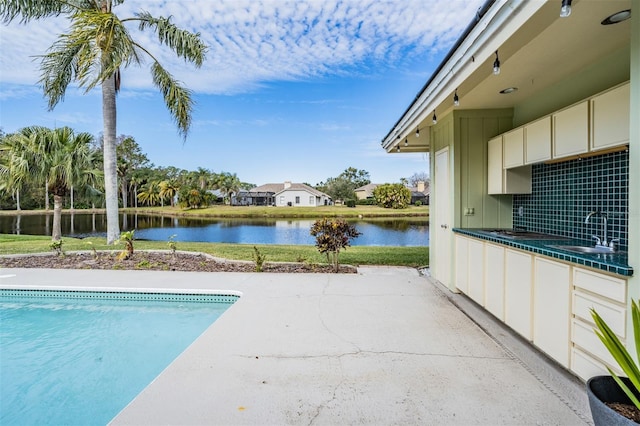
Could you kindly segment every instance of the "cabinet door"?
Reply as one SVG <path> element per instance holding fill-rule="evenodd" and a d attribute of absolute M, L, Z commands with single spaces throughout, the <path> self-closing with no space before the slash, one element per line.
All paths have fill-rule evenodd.
<path fill-rule="evenodd" d="M 468 277 L 468 253 L 469 239 L 456 234 L 455 239 L 455 285 L 462 293 L 469 294 Z"/>
<path fill-rule="evenodd" d="M 586 101 L 561 111 L 553 114 L 553 158 L 559 158 L 576 155 L 588 152 L 589 144 L 588 111 L 588 102 Z"/>
<path fill-rule="evenodd" d="M 542 162 L 551 159 L 551 117 L 547 115 L 547 117 L 526 125 L 524 128 L 525 158 L 524 163 L 529 164 Z"/>
<path fill-rule="evenodd" d="M 562 365 L 568 368 L 570 357 L 571 291 L 571 281 L 570 266 L 561 263 L 541 258 L 535 256 L 534 265 L 534 284 L 533 317 L 534 321 L 533 328 L 533 342 L 539 348 Z"/>
<path fill-rule="evenodd" d="M 503 142 L 504 144 L 503 151 L 503 167 L 506 169 L 523 166 L 524 164 L 524 133 L 523 128 L 519 128 L 504 134 Z"/>
<path fill-rule="evenodd" d="M 630 86 L 628 83 L 624 85 L 595 97 L 591 101 L 592 127 L 592 142 L 591 149 L 596 150 L 608 148 L 616 146 L 624 145 L 629 143 L 630 120 Z"/>
<path fill-rule="evenodd" d="M 481 240 L 470 239 L 468 246 L 468 278 L 469 296 L 476 302 L 482 306 L 484 306 L 485 301 L 484 286 L 484 275 L 483 271 L 484 265 L 484 244 Z"/>
<path fill-rule="evenodd" d="M 485 301 L 485 308 L 500 320 L 504 322 L 504 271 L 505 251 L 504 247 L 489 243 L 485 243 L 484 262 Z"/>
<path fill-rule="evenodd" d="M 532 339 L 532 269 L 532 255 L 524 252 L 517 251 L 510 249 L 505 249 L 505 323 L 528 340 Z"/>
<path fill-rule="evenodd" d="M 488 194 L 503 194 L 503 145 L 502 136 L 495 138 L 488 141 L 488 161 L 487 165 L 488 179 Z"/>

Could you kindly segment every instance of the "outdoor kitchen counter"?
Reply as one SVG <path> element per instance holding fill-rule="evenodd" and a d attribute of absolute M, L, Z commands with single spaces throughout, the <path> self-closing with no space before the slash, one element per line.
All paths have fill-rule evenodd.
<path fill-rule="evenodd" d="M 572 246 L 592 246 L 594 243 L 563 237 L 557 239 L 545 238 L 541 239 L 535 238 L 524 238 L 521 236 L 514 238 L 510 236 L 503 236 L 493 230 L 469 228 L 452 228 L 456 233 L 500 244 L 522 250 L 550 257 L 555 259 L 593 268 L 624 276 L 633 276 L 633 268 L 628 265 L 628 256 L 626 252 L 618 252 L 603 254 L 593 254 L 571 253 L 548 246 L 552 245 L 559 246 L 563 245 Z"/>

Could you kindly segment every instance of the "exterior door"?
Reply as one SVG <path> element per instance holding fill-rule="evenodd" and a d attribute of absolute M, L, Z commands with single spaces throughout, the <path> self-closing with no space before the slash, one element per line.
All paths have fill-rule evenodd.
<path fill-rule="evenodd" d="M 435 159 L 435 185 L 434 192 L 435 198 L 433 202 L 435 209 L 435 237 L 432 241 L 430 256 L 434 261 L 432 269 L 432 276 L 445 286 L 451 288 L 451 268 L 452 262 L 451 255 L 451 242 L 452 236 L 450 222 L 450 199 L 451 201 L 449 170 L 449 149 L 448 147 L 436 152 Z"/>

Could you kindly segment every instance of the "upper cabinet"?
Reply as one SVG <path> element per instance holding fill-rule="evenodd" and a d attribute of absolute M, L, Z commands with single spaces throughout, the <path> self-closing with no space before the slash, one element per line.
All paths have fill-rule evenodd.
<path fill-rule="evenodd" d="M 522 127 L 516 129 L 504 134 L 503 159 L 503 167 L 506 169 L 523 166 L 524 164 L 524 132 Z"/>
<path fill-rule="evenodd" d="M 582 154 L 588 152 L 589 148 L 589 102 L 585 101 L 560 111 L 552 115 L 553 125 L 553 159 L 562 158 Z"/>
<path fill-rule="evenodd" d="M 630 84 L 627 83 L 623 85 L 599 95 L 590 100 L 591 111 L 592 137 L 590 149 L 594 151 L 609 148 L 616 146 L 629 144 L 630 119 Z"/>
<path fill-rule="evenodd" d="M 548 116 L 528 124 L 524 126 L 524 163 L 529 164 L 543 162 L 551 159 L 551 138 L 552 134 L 551 117 Z"/>
<path fill-rule="evenodd" d="M 488 174 L 487 178 L 488 194 L 494 195 L 497 194 L 520 194 L 531 193 L 532 189 L 531 170 L 531 166 L 526 166 L 507 169 L 503 167 L 503 158 L 504 150 L 503 141 L 505 140 L 502 135 L 492 139 L 488 143 L 488 159 L 487 166 Z"/>

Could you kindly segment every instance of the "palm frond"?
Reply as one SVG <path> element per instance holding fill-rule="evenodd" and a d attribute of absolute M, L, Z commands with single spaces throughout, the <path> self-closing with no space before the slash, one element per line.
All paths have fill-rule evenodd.
<path fill-rule="evenodd" d="M 146 28 L 150 28 L 155 31 L 161 44 L 168 46 L 171 49 L 180 57 L 195 64 L 199 68 L 203 63 L 207 47 L 201 39 L 200 34 L 181 29 L 171 22 L 171 17 L 166 18 L 162 17 L 157 18 L 146 12 L 140 12 L 135 15 L 136 19 L 140 20 L 139 29 L 143 32 Z"/>
<path fill-rule="evenodd" d="M 191 115 L 193 108 L 193 102 L 191 98 L 191 92 L 187 89 L 179 84 L 179 82 L 156 61 L 152 66 L 152 76 L 154 84 L 159 88 L 163 96 L 165 103 L 178 127 L 180 134 L 185 140 L 191 124 Z"/>
<path fill-rule="evenodd" d="M 640 390 L 640 370 L 638 366 L 618 337 L 611 329 L 597 312 L 592 309 L 591 312 L 593 320 L 597 327 L 595 331 L 596 334 L 605 346 L 618 365 L 630 380 L 636 392 Z M 611 369 L 607 367 L 610 373 L 614 378 L 636 407 L 640 408 L 640 401 L 632 390 L 627 387 Z M 640 343 L 637 332 L 640 327 L 640 314 L 637 303 L 632 302 L 632 315 L 635 343 Z"/>
<path fill-rule="evenodd" d="M 27 23 L 30 21 L 48 17 L 57 16 L 61 14 L 70 12 L 75 7 L 69 2 L 65 2 L 57 0 L 2 0 L 0 3 L 0 18 L 4 23 L 8 23 L 19 17 L 21 23 Z"/>

